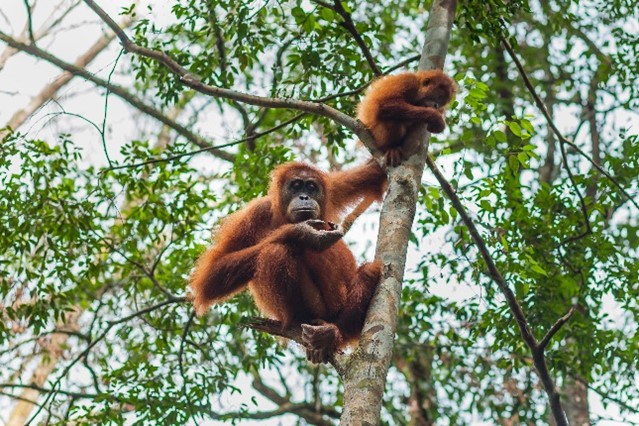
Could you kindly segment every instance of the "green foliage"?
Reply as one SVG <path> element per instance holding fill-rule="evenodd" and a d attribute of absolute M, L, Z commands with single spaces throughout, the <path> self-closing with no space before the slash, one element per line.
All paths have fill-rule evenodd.
<path fill-rule="evenodd" d="M 259 348 L 238 358 L 246 348 L 227 333 L 233 352 L 229 353 L 214 348 L 226 342 L 211 337 L 218 333 L 220 324 L 212 318 L 189 319 L 190 306 L 184 301 L 186 276 L 203 247 L 201 227 L 215 197 L 185 162 L 162 163 L 141 168 L 99 172 L 93 168 L 83 169 L 77 165 L 82 155 L 65 136 L 55 147 L 40 141 L 25 140 L 16 135 L 5 140 L 2 147 L 2 218 L 8 226 L 2 228 L 2 279 L 0 289 L 3 300 L 18 303 L 7 308 L 0 332 L 0 344 L 10 342 L 17 328 L 26 328 L 35 334 L 49 332 L 67 315 L 80 308 L 83 317 L 91 318 L 91 327 L 70 340 L 70 345 L 82 347 L 87 341 L 99 344 L 99 349 L 93 350 L 90 372 L 101 385 L 92 403 L 72 405 L 70 415 L 90 423 L 123 422 L 127 418 L 120 408 L 126 405 L 136 406 L 136 422 L 162 419 L 170 423 L 182 423 L 191 415 L 200 416 L 210 411 L 208 404 L 193 404 L 189 401 L 202 401 L 204 396 L 228 389 L 239 368 L 257 362 L 268 350 Z M 122 148 L 125 160 L 132 161 L 154 155 L 147 142 L 134 142 Z M 166 154 L 175 154 L 185 150 L 185 146 L 171 146 Z M 67 368 L 82 369 L 78 359 L 74 359 Z M 189 341 L 183 336 L 185 324 L 190 327 Z M 273 348 L 271 342 L 260 347 Z"/>
<path fill-rule="evenodd" d="M 236 423 L 266 410 L 263 397 L 251 400 L 250 382 L 263 376 L 291 386 L 290 400 L 339 410 L 344 398 L 337 374 L 330 368 L 310 366 L 298 349 L 288 348 L 263 333 L 243 331 L 242 318 L 258 314 L 249 294 L 240 294 L 200 318 L 193 315 L 185 285 L 194 262 L 207 245 L 218 220 L 266 192 L 269 174 L 278 164 L 295 159 L 325 164 L 334 161 L 347 167 L 356 155 L 350 132 L 327 119 L 206 98 L 187 90 L 177 77 L 151 59 L 130 56 L 136 92 L 161 108 L 178 108 L 194 132 L 213 133 L 222 143 L 249 138 L 230 150 L 234 161 L 225 164 L 204 154 L 120 169 L 90 168 L 73 135 L 64 134 L 49 142 L 11 133 L 0 145 L 0 293 L 3 309 L 0 324 L 0 363 L 7 366 L 2 382 L 19 369 L 18 360 L 42 349 L 52 332 L 63 329 L 65 355 L 44 387 L 62 390 L 43 405 L 52 411 L 50 423 L 113 424 L 198 424 L 206 420 Z M 457 191 L 539 339 L 573 306 L 577 311 L 551 341 L 546 354 L 551 373 L 560 388 L 577 376 L 601 393 L 633 407 L 637 400 L 639 225 L 635 206 L 615 186 L 567 143 L 563 162 L 559 140 L 553 136 L 499 39 L 504 36 L 512 43 L 531 81 L 564 135 L 591 156 L 594 130 L 600 137 L 598 164 L 633 195 L 639 186 L 639 138 L 637 130 L 639 44 L 631 24 L 639 12 L 632 1 L 460 1 L 446 70 L 455 76 L 461 91 L 445 116 L 450 130 L 431 141 L 442 169 Z M 512 315 L 493 281 L 457 211 L 426 172 L 411 241 L 410 264 L 402 297 L 394 363 L 388 382 L 383 417 L 386 424 L 407 424 L 415 388 L 427 396 L 427 415 L 441 424 L 470 424 L 475 421 L 541 424 L 547 420 L 546 399 Z M 374 74 L 339 12 L 319 2 L 176 0 L 170 6 L 171 15 L 157 21 L 153 9 L 126 8 L 123 13 L 140 15 L 132 32 L 135 43 L 164 51 L 207 84 L 265 96 L 314 100 L 326 98 L 326 103 L 350 115 Z M 421 51 L 430 2 L 389 0 L 380 2 L 341 2 L 380 68 L 385 70 Z M 123 145 L 120 165 L 190 153 L 196 148 L 180 138 L 160 150 L 149 135 Z M 594 103 L 597 128 L 589 128 L 587 104 Z M 226 397 L 244 401 L 236 407 L 224 407 Z"/>

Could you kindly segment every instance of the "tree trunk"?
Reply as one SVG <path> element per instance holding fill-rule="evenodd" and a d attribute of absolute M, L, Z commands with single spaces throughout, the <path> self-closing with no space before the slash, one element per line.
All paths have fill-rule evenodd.
<path fill-rule="evenodd" d="M 583 381 L 577 380 L 571 377 L 567 377 L 563 387 L 564 397 L 564 405 L 569 424 L 572 426 L 590 426 L 591 424 L 589 415 L 588 394 L 588 390 L 587 386 Z"/>
<path fill-rule="evenodd" d="M 377 425 L 379 421 L 386 378 L 392 355 L 408 242 L 415 213 L 418 194 L 426 161 L 429 135 L 423 125 L 405 138 L 407 146 L 415 146 L 417 152 L 398 167 L 389 169 L 389 188 L 381 212 L 376 258 L 382 261 L 383 269 L 379 287 L 369 309 L 358 348 L 349 359 L 344 376 L 344 408 L 340 425 Z M 436 0 L 432 6 L 419 68 L 423 70 L 443 67 L 457 4 L 456 0 Z"/>

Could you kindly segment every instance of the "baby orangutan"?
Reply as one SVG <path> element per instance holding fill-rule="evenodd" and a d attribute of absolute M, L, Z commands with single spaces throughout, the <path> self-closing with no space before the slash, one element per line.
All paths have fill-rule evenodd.
<path fill-rule="evenodd" d="M 386 165 L 396 166 L 402 161 L 402 153 L 401 149 L 405 137 L 414 126 L 425 123 L 430 133 L 439 133 L 443 131 L 446 125 L 443 116 L 446 107 L 452 99 L 456 91 L 455 81 L 441 71 L 437 70 L 410 72 L 382 77 L 373 83 L 359 105 L 357 117 L 371 132 L 375 139 L 377 147 L 385 153 Z"/>

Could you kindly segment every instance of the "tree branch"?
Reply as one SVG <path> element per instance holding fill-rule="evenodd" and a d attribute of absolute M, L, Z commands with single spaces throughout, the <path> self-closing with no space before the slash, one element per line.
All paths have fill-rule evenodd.
<path fill-rule="evenodd" d="M 427 164 L 460 216 L 488 269 L 489 275 L 497 285 L 504 297 L 515 319 L 521 335 L 524 341 L 529 348 L 533 357 L 533 361 L 548 397 L 551 409 L 557 426 L 568 426 L 563 409 L 561 405 L 560 396 L 548 369 L 543 348 L 538 343 L 531 330 L 525 315 L 515 296 L 498 269 L 484 241 L 471 218 L 462 204 L 454 189 L 439 170 L 430 155 L 427 159 Z M 550 335 L 549 340 L 564 323 L 560 320 L 557 329 Z"/>
<path fill-rule="evenodd" d="M 375 150 L 374 138 L 361 122 L 325 104 L 298 100 L 258 96 L 205 84 L 198 78 L 165 53 L 140 46 L 131 41 L 123 30 L 111 19 L 109 15 L 92 0 L 83 0 L 116 34 L 125 50 L 154 60 L 163 65 L 178 77 L 183 84 L 199 92 L 210 96 L 223 98 L 248 104 L 266 107 L 292 109 L 311 113 L 329 118 L 354 132 L 371 152 Z"/>
<path fill-rule="evenodd" d="M 334 0 L 333 5 L 320 1 L 315 0 L 314 2 L 319 5 L 333 11 L 339 15 L 344 20 L 341 24 L 351 35 L 359 47 L 367 62 L 376 77 L 383 75 L 365 42 L 356 28 L 350 13 L 345 10 L 340 0 Z"/>
<path fill-rule="evenodd" d="M 220 149 L 236 145 L 247 141 L 254 140 L 274 132 L 293 123 L 306 115 L 308 113 L 302 112 L 295 115 L 289 119 L 271 128 L 264 131 L 252 134 L 244 138 L 223 144 L 209 147 L 189 152 L 162 158 L 154 158 L 138 163 L 115 166 L 109 168 L 105 170 L 115 170 L 127 168 L 134 168 L 141 167 L 146 165 L 172 161 L 186 157 L 193 156 L 205 152 L 213 150 Z M 324 102 L 341 97 L 352 96 L 360 93 L 368 87 L 373 82 L 370 81 L 357 88 L 349 91 L 326 96 L 322 98 L 312 101 L 315 102 Z M 387 69 L 384 74 L 389 73 L 419 59 L 419 54 L 405 59 Z M 354 216 L 353 221 L 358 217 Z"/>
<path fill-rule="evenodd" d="M 600 389 L 591 385 L 581 378 L 576 377 L 576 379 L 585 385 L 591 390 L 599 395 L 603 399 L 610 401 L 618 405 L 624 409 L 633 413 L 639 414 L 639 407 L 634 407 L 625 402 L 618 398 L 612 397 L 609 392 Z"/>
<path fill-rule="evenodd" d="M 567 144 L 574 148 L 580 155 L 590 162 L 593 167 L 612 182 L 615 187 L 639 210 L 639 205 L 629 193 L 606 171 L 578 146 L 573 142 L 569 140 L 560 132 L 527 75 L 522 65 L 512 47 L 506 39 L 502 37 L 501 41 L 517 68 L 519 73 L 523 80 L 525 85 L 532 96 L 536 105 L 542 113 L 548 124 L 561 143 Z"/>
<path fill-rule="evenodd" d="M 209 147 L 189 152 L 161 158 L 154 158 L 144 161 L 138 163 L 115 166 L 110 167 L 104 170 L 104 172 L 112 170 L 141 167 L 146 165 L 172 161 L 187 157 L 193 156 L 201 153 L 237 145 L 248 140 L 254 140 L 266 135 L 274 132 L 296 121 L 307 113 L 299 113 L 293 117 L 269 129 L 238 140 L 223 144 Z"/>
<path fill-rule="evenodd" d="M 575 307 L 573 305 L 569 310 L 564 316 L 560 317 L 538 344 L 538 350 L 544 351 L 550 341 L 554 336 L 561 328 L 565 323 L 567 323 L 575 311 Z"/>
<path fill-rule="evenodd" d="M 282 328 L 281 322 L 261 317 L 249 317 L 242 320 L 240 324 L 243 327 L 249 328 L 276 336 L 285 338 L 293 341 L 303 347 L 306 347 L 302 340 L 302 329 L 300 324 L 296 324 L 292 327 L 288 328 Z M 332 355 L 329 360 L 329 362 L 336 370 L 340 375 L 344 375 L 345 368 L 338 356 Z"/>
<path fill-rule="evenodd" d="M 35 37 L 33 27 L 32 15 L 32 11 L 31 7 L 28 2 L 28 0 L 23 0 L 26 9 L 27 15 L 27 23 L 29 39 L 31 43 L 31 44 L 35 45 L 36 40 Z"/>
<path fill-rule="evenodd" d="M 329 426 L 333 424 L 327 421 L 322 418 L 322 414 L 333 415 L 333 412 L 320 413 L 312 412 L 309 404 L 303 403 L 293 403 L 287 400 L 281 403 L 277 409 L 268 411 L 216 413 L 196 405 L 192 407 L 214 420 L 223 420 L 231 418 L 260 419 L 266 419 L 290 413 L 297 414 L 306 419 L 309 423 L 324 426 Z M 93 399 L 100 398 L 106 400 L 110 400 L 125 404 L 137 405 L 143 403 L 147 404 L 152 403 L 166 405 L 166 404 L 177 403 L 165 399 L 161 401 L 144 399 L 132 400 L 116 396 L 111 393 L 102 393 L 78 392 L 59 390 L 28 384 L 0 383 L 0 389 L 32 389 L 42 393 L 50 395 L 55 393 L 65 395 L 77 399 Z M 33 404 L 38 405 L 49 411 L 43 404 L 37 404 L 35 401 L 29 400 Z M 11 398 L 20 399 L 18 396 L 10 395 Z"/>
<path fill-rule="evenodd" d="M 562 160 L 566 169 L 567 174 L 570 181 L 579 199 L 580 203 L 580 207 L 584 221 L 584 225 L 586 228 L 584 232 L 580 234 L 570 237 L 561 242 L 558 246 L 562 246 L 570 242 L 576 241 L 588 235 L 592 232 L 592 229 L 589 221 L 589 217 L 585 200 L 580 191 L 574 178 L 572 171 L 568 162 L 565 146 L 564 142 L 560 138 L 560 151 L 562 156 Z"/>

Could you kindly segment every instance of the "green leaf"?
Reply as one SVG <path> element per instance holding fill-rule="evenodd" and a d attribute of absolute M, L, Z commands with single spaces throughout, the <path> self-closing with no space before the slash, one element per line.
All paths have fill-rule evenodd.
<path fill-rule="evenodd" d="M 502 131 L 500 130 L 496 130 L 491 134 L 500 142 L 506 142 L 507 140 L 506 134 Z"/>
<path fill-rule="evenodd" d="M 508 127 L 515 136 L 520 137 L 521 137 L 522 134 L 520 125 L 516 122 L 514 122 L 510 121 L 512 122 L 507 122 L 507 125 Z"/>

